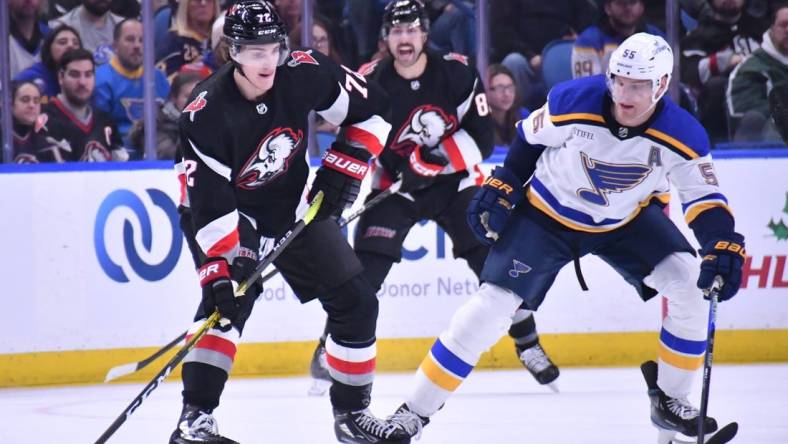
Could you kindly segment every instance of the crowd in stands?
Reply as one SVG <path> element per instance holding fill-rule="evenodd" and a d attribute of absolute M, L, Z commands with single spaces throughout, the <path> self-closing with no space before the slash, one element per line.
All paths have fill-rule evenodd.
<path fill-rule="evenodd" d="M 10 64 L 15 162 L 144 159 L 142 34 L 139 0 L 8 0 L 10 23 Z M 557 80 L 604 74 L 610 54 L 627 36 L 643 31 L 665 36 L 665 1 L 647 0 L 488 0 L 490 27 L 489 68 L 484 77 L 495 128 L 495 143 L 505 148 L 514 137 L 514 123 L 545 102 L 549 89 Z M 788 4 L 772 0 L 681 0 L 681 71 L 679 80 L 680 104 L 700 119 L 714 143 L 780 141 L 779 134 L 769 113 L 768 98 L 771 91 L 788 83 Z M 155 16 L 152 26 L 156 43 L 157 158 L 172 159 L 178 142 L 177 119 L 192 88 L 229 59 L 226 44 L 220 39 L 224 13 L 234 0 L 154 0 Z M 363 70 L 364 63 L 388 55 L 380 33 L 382 12 L 387 0 L 316 0 L 312 31 L 312 48 L 353 69 Z M 431 19 L 429 50 L 465 54 L 473 61 L 476 47 L 474 0 L 425 0 Z M 275 0 L 275 5 L 290 29 L 291 46 L 301 46 L 303 0 Z M 317 132 L 333 135 L 337 129 L 316 118 Z"/>

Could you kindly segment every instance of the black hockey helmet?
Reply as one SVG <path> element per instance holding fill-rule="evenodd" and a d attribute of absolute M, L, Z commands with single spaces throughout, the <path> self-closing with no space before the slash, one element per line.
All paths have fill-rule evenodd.
<path fill-rule="evenodd" d="M 385 6 L 383 17 L 382 36 L 386 38 L 391 28 L 401 24 L 412 24 L 420 27 L 425 32 L 429 32 L 429 18 L 426 9 L 420 0 L 394 0 Z"/>
<path fill-rule="evenodd" d="M 246 45 L 279 43 L 281 47 L 279 64 L 283 64 L 289 53 L 288 31 L 286 25 L 279 15 L 275 8 L 270 2 L 262 0 L 242 0 L 229 8 L 226 13 L 223 29 L 224 38 L 229 47 L 231 57 L 238 54 L 242 46 Z"/>

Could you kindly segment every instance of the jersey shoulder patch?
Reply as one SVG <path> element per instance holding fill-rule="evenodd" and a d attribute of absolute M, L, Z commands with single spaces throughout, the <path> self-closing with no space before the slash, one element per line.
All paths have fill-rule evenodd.
<path fill-rule="evenodd" d="M 289 55 L 289 60 L 286 62 L 288 66 L 293 67 L 303 64 L 319 65 L 318 61 L 313 54 L 314 50 L 310 49 L 305 50 L 296 50 L 292 51 Z"/>
<path fill-rule="evenodd" d="M 596 75 L 567 81 L 556 84 L 549 92 L 548 97 L 549 111 L 554 124 L 559 125 L 564 122 L 574 122 L 578 120 L 587 120 L 597 122 L 604 122 L 602 115 L 602 109 L 604 97 L 607 92 L 607 86 L 603 75 Z"/>
<path fill-rule="evenodd" d="M 664 97 L 665 104 L 660 114 L 649 128 L 645 131 L 644 136 L 667 147 L 686 160 L 690 160 L 707 155 L 710 150 L 710 142 L 706 130 L 694 116 L 679 106 L 668 97 Z"/>
<path fill-rule="evenodd" d="M 205 97 L 207 93 L 206 89 L 197 94 L 197 96 L 189 103 L 183 109 L 182 113 L 188 114 L 190 122 L 194 122 L 195 114 L 200 111 L 204 109 L 207 104 Z"/>
<path fill-rule="evenodd" d="M 357 72 L 363 76 L 367 77 L 373 73 L 380 62 L 381 62 L 382 58 L 378 58 L 364 64 L 359 67 Z"/>
<path fill-rule="evenodd" d="M 443 59 L 447 61 L 453 61 L 461 63 L 466 66 L 470 65 L 469 64 L 468 61 L 468 57 L 464 55 L 457 53 L 451 52 L 444 55 L 443 54 Z"/>

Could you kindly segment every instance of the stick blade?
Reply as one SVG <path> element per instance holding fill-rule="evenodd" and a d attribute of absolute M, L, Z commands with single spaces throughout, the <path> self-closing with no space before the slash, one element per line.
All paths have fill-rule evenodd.
<path fill-rule="evenodd" d="M 732 422 L 721 429 L 714 434 L 706 443 L 709 444 L 723 444 L 727 443 L 733 439 L 736 435 L 738 431 L 738 426 L 737 422 Z"/>
<path fill-rule="evenodd" d="M 133 373 L 137 370 L 137 363 L 129 363 L 114 367 L 108 371 L 104 381 L 106 383 L 118 378 Z"/>

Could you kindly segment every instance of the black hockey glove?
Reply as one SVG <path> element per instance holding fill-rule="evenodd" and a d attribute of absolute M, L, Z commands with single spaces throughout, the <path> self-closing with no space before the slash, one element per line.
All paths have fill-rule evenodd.
<path fill-rule="evenodd" d="M 410 192 L 419 190 L 430 186 L 441 172 L 448 164 L 448 160 L 435 148 L 424 146 L 420 146 L 412 151 L 408 159 L 407 165 L 402 168 L 402 185 L 399 191 L 406 192 Z"/>
<path fill-rule="evenodd" d="M 492 175 L 486 178 L 482 186 L 476 193 L 470 203 L 466 213 L 468 223 L 477 239 L 484 244 L 489 246 L 498 240 L 499 234 L 503 229 L 512 210 L 523 198 L 522 184 L 517 176 L 506 167 L 500 166 L 493 171 Z"/>
<path fill-rule="evenodd" d="M 202 288 L 202 305 L 203 311 L 206 316 L 210 316 L 216 308 L 221 316 L 231 321 L 234 321 L 239 312 L 240 304 L 235 298 L 234 289 L 230 279 L 230 268 L 227 262 L 224 258 L 208 258 L 200 268 L 199 272 L 200 284 Z"/>
<path fill-rule="evenodd" d="M 746 255 L 745 250 L 744 238 L 741 234 L 733 232 L 726 236 L 708 241 L 700 251 L 702 258 L 700 274 L 697 283 L 698 288 L 705 289 L 711 287 L 715 277 L 719 275 L 723 278 L 724 284 L 719 293 L 719 301 L 725 301 L 733 297 L 738 291 L 742 276 L 742 269 Z"/>
<path fill-rule="evenodd" d="M 308 199 L 310 203 L 318 191 L 323 191 L 324 195 L 322 204 L 316 216 L 316 220 L 323 220 L 333 216 L 339 216 L 342 210 L 351 206 L 358 196 L 363 178 L 368 170 L 368 162 L 371 156 L 368 151 L 334 141 L 331 148 L 325 152 L 322 161 L 322 166 L 318 169 L 309 194 Z"/>

